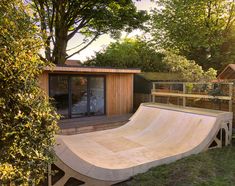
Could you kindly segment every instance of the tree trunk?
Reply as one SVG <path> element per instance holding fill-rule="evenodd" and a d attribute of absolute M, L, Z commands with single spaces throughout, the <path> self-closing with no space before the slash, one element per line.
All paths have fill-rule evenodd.
<path fill-rule="evenodd" d="M 50 42 L 50 38 L 47 38 L 46 42 L 44 43 L 46 44 L 45 51 L 45 58 L 49 61 L 53 60 L 51 58 L 51 53 Z"/>
<path fill-rule="evenodd" d="M 55 9 L 57 13 L 56 12 L 55 19 L 55 42 L 53 52 L 53 62 L 58 65 L 63 65 L 65 64 L 66 56 L 67 40 L 68 29 L 69 29 L 66 24 L 65 7 L 67 1 L 58 1 L 55 5 Z"/>
<path fill-rule="evenodd" d="M 54 48 L 53 55 L 53 60 L 54 58 L 53 62 L 58 65 L 64 65 L 65 63 L 66 58 L 65 60 L 67 53 L 66 55 L 67 42 L 66 38 L 62 37 L 58 37 L 57 39 L 56 37 L 55 45 L 56 47 Z"/>

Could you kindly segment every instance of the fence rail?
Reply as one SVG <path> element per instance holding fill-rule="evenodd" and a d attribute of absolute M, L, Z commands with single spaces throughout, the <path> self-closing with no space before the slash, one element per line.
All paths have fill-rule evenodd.
<path fill-rule="evenodd" d="M 156 96 L 163 97 L 178 97 L 183 98 L 183 102 L 182 104 L 185 108 L 186 104 L 187 98 L 209 99 L 216 100 L 214 99 L 220 100 L 224 100 L 228 101 L 228 103 L 229 111 L 232 112 L 233 91 L 233 83 L 207 83 L 189 82 L 153 82 L 153 87 L 151 93 L 153 102 L 156 102 Z M 224 85 L 228 85 L 228 96 L 203 94 L 197 94 L 187 93 L 186 90 L 186 86 L 190 84 L 193 85 L 208 85 L 217 84 Z M 157 85 L 182 85 L 182 91 L 176 93 L 174 92 L 162 92 L 162 90 L 156 88 Z"/>
<path fill-rule="evenodd" d="M 196 98 L 211 99 L 212 99 L 229 100 L 227 101 L 232 100 L 232 97 L 230 96 L 217 96 L 207 95 L 191 94 L 174 93 L 160 92 L 152 92 L 152 95 L 159 96 L 168 96 L 177 97 Z"/>

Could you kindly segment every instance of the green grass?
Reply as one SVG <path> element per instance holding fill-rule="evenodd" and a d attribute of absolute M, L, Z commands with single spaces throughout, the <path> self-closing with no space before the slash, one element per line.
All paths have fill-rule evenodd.
<path fill-rule="evenodd" d="M 217 149 L 211 150 L 179 160 L 173 163 L 166 165 L 159 166 L 151 169 L 147 172 L 142 174 L 137 175 L 130 180 L 126 182 L 118 184 L 120 186 L 235 186 L 235 146 L 231 146 L 229 147 L 225 147 L 221 149 Z"/>

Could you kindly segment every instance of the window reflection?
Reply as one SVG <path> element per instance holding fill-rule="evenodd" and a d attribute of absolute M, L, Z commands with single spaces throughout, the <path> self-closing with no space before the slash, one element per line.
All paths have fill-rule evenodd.
<path fill-rule="evenodd" d="M 68 88 L 68 77 L 66 76 L 50 76 L 50 88 L 49 93 L 51 98 L 53 98 L 53 104 L 56 108 L 57 109 L 57 113 L 61 115 L 66 118 L 68 118 L 69 99 Z"/>
<path fill-rule="evenodd" d="M 104 114 L 104 78 L 100 77 L 91 77 L 89 82 L 90 98 L 90 114 L 93 115 L 100 115 Z"/>
<path fill-rule="evenodd" d="M 88 115 L 87 106 L 87 78 L 85 77 L 72 77 L 71 80 L 72 104 L 72 117 L 79 117 Z"/>
<path fill-rule="evenodd" d="M 105 97 L 104 99 L 105 93 L 105 84 L 104 86 L 105 81 L 105 77 L 91 76 L 67 75 L 54 75 L 54 74 L 50 76 L 50 88 L 49 92 L 50 96 L 54 99 L 53 103 L 57 109 L 57 112 L 62 115 L 66 118 L 71 118 L 88 116 L 97 115 L 103 115 L 105 112 Z"/>

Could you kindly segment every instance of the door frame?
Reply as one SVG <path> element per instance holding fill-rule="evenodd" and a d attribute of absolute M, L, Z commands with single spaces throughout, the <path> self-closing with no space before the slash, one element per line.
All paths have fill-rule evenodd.
<path fill-rule="evenodd" d="M 50 98 L 51 96 L 51 85 L 50 78 L 54 76 L 65 76 L 69 78 L 67 78 L 68 88 L 68 118 L 64 118 L 64 119 L 68 119 L 86 117 L 99 116 L 106 115 L 106 75 L 100 74 L 95 75 L 93 74 L 69 74 L 53 73 L 49 73 L 48 80 L 49 91 L 48 92 Z M 72 77 L 83 77 L 87 78 L 87 111 L 88 115 L 84 116 L 76 117 L 72 117 L 72 89 L 71 81 Z M 98 115 L 90 115 L 90 78 L 92 77 L 98 77 L 103 78 L 104 88 L 104 114 Z"/>

